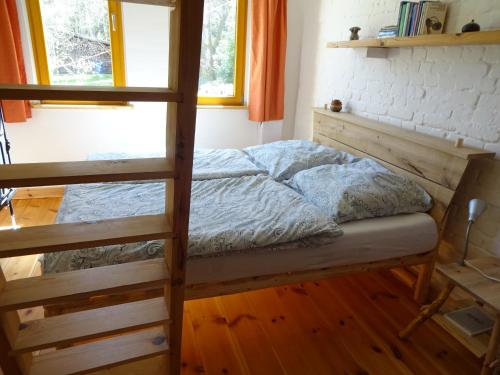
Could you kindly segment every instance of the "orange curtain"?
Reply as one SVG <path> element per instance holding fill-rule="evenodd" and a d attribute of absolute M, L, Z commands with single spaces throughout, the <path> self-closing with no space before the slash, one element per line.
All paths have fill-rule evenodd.
<path fill-rule="evenodd" d="M 0 0 L 0 83 L 9 84 L 19 84 L 27 82 L 21 43 L 21 37 L 17 10 L 15 0 Z M 24 122 L 27 118 L 31 117 L 31 108 L 28 101 L 16 100 L 3 100 L 1 104 L 4 116 L 5 122 Z"/>
<path fill-rule="evenodd" d="M 287 0 L 253 0 L 251 15 L 251 55 L 249 109 L 249 120 L 262 122 L 283 119 L 284 111 L 284 84 L 286 49 L 287 33 Z"/>

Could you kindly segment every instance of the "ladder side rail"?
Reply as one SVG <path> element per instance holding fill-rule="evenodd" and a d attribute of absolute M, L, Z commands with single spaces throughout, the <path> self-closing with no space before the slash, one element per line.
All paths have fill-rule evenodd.
<path fill-rule="evenodd" d="M 20 317 L 17 310 L 0 313 L 1 328 L 0 331 L 0 367 L 5 375 L 27 375 L 30 369 L 32 358 L 32 353 L 28 353 L 15 356 L 9 354 L 12 349 L 18 334 L 21 323 Z M 6 283 L 6 279 L 2 268 L 0 265 L 0 294 Z"/>
<path fill-rule="evenodd" d="M 177 177 L 174 181 L 167 181 L 166 214 L 172 224 L 174 236 L 172 240 L 167 239 L 165 249 L 165 261 L 171 275 L 170 282 L 165 285 L 165 298 L 171 319 L 171 323 L 165 326 L 170 347 L 169 374 L 179 374 L 181 366 L 181 347 L 185 280 L 188 242 L 188 232 L 195 130 L 197 98 L 201 50 L 201 41 L 203 22 L 204 0 L 180 0 L 171 15 L 170 32 L 169 63 L 169 88 L 175 91 L 182 92 L 184 99 L 182 103 L 169 103 L 167 117 L 167 158 L 174 157 Z"/>

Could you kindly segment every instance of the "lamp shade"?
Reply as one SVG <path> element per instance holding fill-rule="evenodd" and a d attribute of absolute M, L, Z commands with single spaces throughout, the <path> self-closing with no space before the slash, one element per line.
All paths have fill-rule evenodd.
<path fill-rule="evenodd" d="M 486 202 L 482 200 L 478 199 L 473 199 L 469 201 L 468 214 L 468 218 L 469 222 L 475 222 L 483 213 L 486 210 L 487 206 Z"/>

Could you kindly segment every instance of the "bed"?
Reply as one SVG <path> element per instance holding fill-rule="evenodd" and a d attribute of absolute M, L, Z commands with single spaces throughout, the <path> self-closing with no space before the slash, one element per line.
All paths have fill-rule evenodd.
<path fill-rule="evenodd" d="M 420 265 L 421 269 L 418 279 L 415 295 L 417 300 L 424 301 L 439 240 L 439 229 L 443 227 L 446 217 L 446 212 L 459 182 L 469 163 L 470 149 L 455 150 L 449 145 L 443 150 L 443 144 L 437 144 L 429 138 L 410 138 L 411 134 L 404 133 L 395 135 L 392 130 L 380 129 L 379 124 L 361 123 L 351 117 L 344 117 L 320 110 L 315 110 L 314 140 L 318 143 L 330 146 L 358 157 L 370 157 L 397 173 L 408 177 L 423 186 L 434 199 L 434 205 L 429 214 L 419 213 L 368 219 L 342 224 L 343 235 L 339 237 L 331 234 L 308 237 L 266 246 L 253 243 L 251 247 L 231 252 L 220 252 L 206 256 L 190 255 L 187 266 L 186 299 L 207 297 L 332 276 L 341 274 L 385 268 Z M 249 176 L 254 179 L 263 174 L 259 166 L 247 168 L 244 173 L 240 173 L 244 166 L 221 172 L 219 168 L 210 168 L 215 158 L 222 157 L 228 166 L 236 164 L 230 151 L 225 155 L 216 154 L 198 158 L 198 173 L 195 166 L 194 180 L 234 178 Z M 47 316 L 160 295 L 162 291 L 152 289 L 125 295 L 97 296 L 70 304 L 46 306 Z M 70 267 L 59 261 L 60 268 L 54 267 L 54 263 L 44 261 L 44 272 L 61 272 L 110 264 L 110 259 L 96 261 L 91 255 Z M 107 198 L 98 202 L 99 189 L 110 189 L 118 201 L 131 200 L 116 193 L 123 185 L 104 184 L 100 186 L 88 186 L 89 195 L 86 199 L 93 201 L 105 211 L 114 203 Z M 156 243 L 143 251 L 149 255 L 142 259 L 124 257 L 117 262 L 144 260 L 161 256 L 163 247 L 161 243 Z M 61 211 L 71 211 L 79 197 L 70 194 L 72 201 L 66 198 Z M 146 183 L 151 196 L 162 196 L 161 185 L 155 184 L 156 192 Z M 127 186 L 131 192 L 141 191 L 141 186 Z M 69 252 L 53 254 L 57 256 L 71 256 Z M 151 212 L 142 212 L 132 207 L 136 214 L 146 214 Z M 414 152 L 420 152 L 419 148 L 426 152 L 418 156 Z M 433 158 L 430 165 L 427 159 L 429 155 Z M 212 161 L 203 164 L 203 159 Z M 123 215 L 131 214 L 129 209 Z"/>

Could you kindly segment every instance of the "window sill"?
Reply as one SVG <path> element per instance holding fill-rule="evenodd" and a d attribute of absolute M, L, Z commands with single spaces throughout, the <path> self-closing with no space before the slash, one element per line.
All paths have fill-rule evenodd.
<path fill-rule="evenodd" d="M 32 103 L 31 106 L 36 109 L 100 109 L 104 110 L 127 109 L 133 109 L 134 105 L 129 103 L 125 104 L 72 104 L 74 103 L 66 104 L 53 104 L 43 103 L 45 104 L 39 103 Z"/>
<path fill-rule="evenodd" d="M 64 104 L 32 103 L 31 106 L 36 109 L 100 109 L 104 110 L 121 109 L 133 109 L 134 105 L 130 103 L 121 105 L 117 104 Z M 208 109 L 221 110 L 247 110 L 249 106 L 245 105 L 197 105 L 197 109 L 204 110 Z"/>
<path fill-rule="evenodd" d="M 208 105 L 200 104 L 202 105 L 197 105 L 197 109 L 227 109 L 240 110 L 244 110 L 248 109 L 248 106 L 246 105 Z"/>

